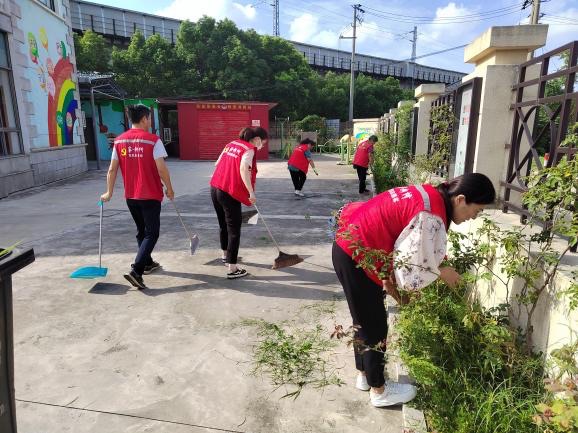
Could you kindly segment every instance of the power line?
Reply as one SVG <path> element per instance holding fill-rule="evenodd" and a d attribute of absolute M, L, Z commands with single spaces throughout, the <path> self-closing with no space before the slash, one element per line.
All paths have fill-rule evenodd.
<path fill-rule="evenodd" d="M 413 16 L 405 14 L 399 14 L 392 12 L 383 11 L 369 7 L 365 9 L 372 10 L 376 13 L 387 15 L 391 15 L 401 17 L 412 20 L 419 20 L 423 19 L 427 20 L 442 19 L 453 19 L 472 18 L 481 16 L 492 15 L 510 10 L 513 8 L 517 9 L 524 4 L 519 2 L 519 1 L 514 4 L 505 7 L 478 13 L 470 14 L 458 15 L 455 17 L 445 17 L 433 18 L 430 16 Z"/>
<path fill-rule="evenodd" d="M 367 12 L 369 15 L 384 19 L 391 21 L 406 23 L 438 25 L 445 24 L 454 24 L 476 22 L 489 20 L 513 14 L 519 12 L 519 6 L 513 7 L 509 7 L 501 13 L 494 13 L 486 15 L 475 15 L 476 18 L 467 16 L 443 17 L 438 17 L 434 18 L 430 17 L 424 19 L 420 18 L 414 18 L 407 16 L 401 16 L 385 13 L 371 12 Z"/>

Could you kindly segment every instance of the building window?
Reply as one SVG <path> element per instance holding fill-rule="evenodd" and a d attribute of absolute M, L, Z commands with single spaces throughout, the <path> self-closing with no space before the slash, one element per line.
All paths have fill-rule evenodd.
<path fill-rule="evenodd" d="M 36 0 L 38 1 L 45 6 L 53 11 L 56 11 L 55 6 L 55 1 L 53 0 Z"/>
<path fill-rule="evenodd" d="M 10 63 L 6 33 L 0 32 L 0 157 L 23 154 L 21 133 L 19 125 L 16 101 L 14 93 L 14 89 L 12 71 Z"/>

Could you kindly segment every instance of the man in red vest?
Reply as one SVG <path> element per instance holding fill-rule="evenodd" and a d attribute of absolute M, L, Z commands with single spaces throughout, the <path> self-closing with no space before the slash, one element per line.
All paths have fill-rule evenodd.
<path fill-rule="evenodd" d="M 370 193 L 366 188 L 366 178 L 368 169 L 373 163 L 373 159 L 374 145 L 378 140 L 377 136 L 372 135 L 366 140 L 364 140 L 359 143 L 356 150 L 353 161 L 353 167 L 357 170 L 359 182 L 359 194 Z"/>
<path fill-rule="evenodd" d="M 288 167 L 295 189 L 295 195 L 303 197 L 302 189 L 304 185 L 309 166 L 311 166 L 316 174 L 318 174 L 316 170 L 315 165 L 312 159 L 311 148 L 315 143 L 312 139 L 306 138 L 300 142 L 298 146 L 294 149 L 292 154 L 288 161 Z"/>
<path fill-rule="evenodd" d="M 142 275 L 150 273 L 159 268 L 160 264 L 152 260 L 151 254 L 159 236 L 161 203 L 163 199 L 163 183 L 166 189 L 164 194 L 173 201 L 174 195 L 169 172 L 164 159 L 167 155 L 164 145 L 158 136 L 149 132 L 151 125 L 151 110 L 144 105 L 140 104 L 128 107 L 128 115 L 133 127 L 117 137 L 114 142 L 114 147 L 111 158 L 111 162 L 107 175 L 107 192 L 101 195 L 101 201 L 109 201 L 112 197 L 119 166 L 123 177 L 126 202 L 137 228 L 138 251 L 131 271 L 123 275 L 133 286 L 142 289 L 146 288 Z"/>

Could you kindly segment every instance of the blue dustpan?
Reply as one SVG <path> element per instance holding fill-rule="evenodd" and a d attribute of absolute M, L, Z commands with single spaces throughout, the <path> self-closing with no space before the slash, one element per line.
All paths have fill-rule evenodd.
<path fill-rule="evenodd" d="M 75 278 L 90 279 L 95 278 L 106 277 L 108 269 L 101 266 L 102 240 L 102 232 L 103 210 L 103 202 L 99 200 L 98 204 L 100 208 L 99 225 L 99 267 L 93 266 L 83 267 L 79 268 L 70 274 L 70 278 Z"/>

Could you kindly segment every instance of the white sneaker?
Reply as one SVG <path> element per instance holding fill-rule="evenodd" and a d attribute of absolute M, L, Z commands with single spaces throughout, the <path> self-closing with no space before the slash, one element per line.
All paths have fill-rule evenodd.
<path fill-rule="evenodd" d="M 356 388 L 362 391 L 367 391 L 371 388 L 368 384 L 366 376 L 358 374 L 357 376 L 356 383 Z"/>
<path fill-rule="evenodd" d="M 295 195 L 297 195 L 301 197 L 304 197 L 304 193 L 303 193 L 299 190 L 295 190 Z"/>
<path fill-rule="evenodd" d="M 412 385 L 393 382 L 386 382 L 384 392 L 381 394 L 376 394 L 370 391 L 370 396 L 371 404 L 375 407 L 383 407 L 396 405 L 406 403 L 412 400 L 416 395 L 416 388 Z"/>

